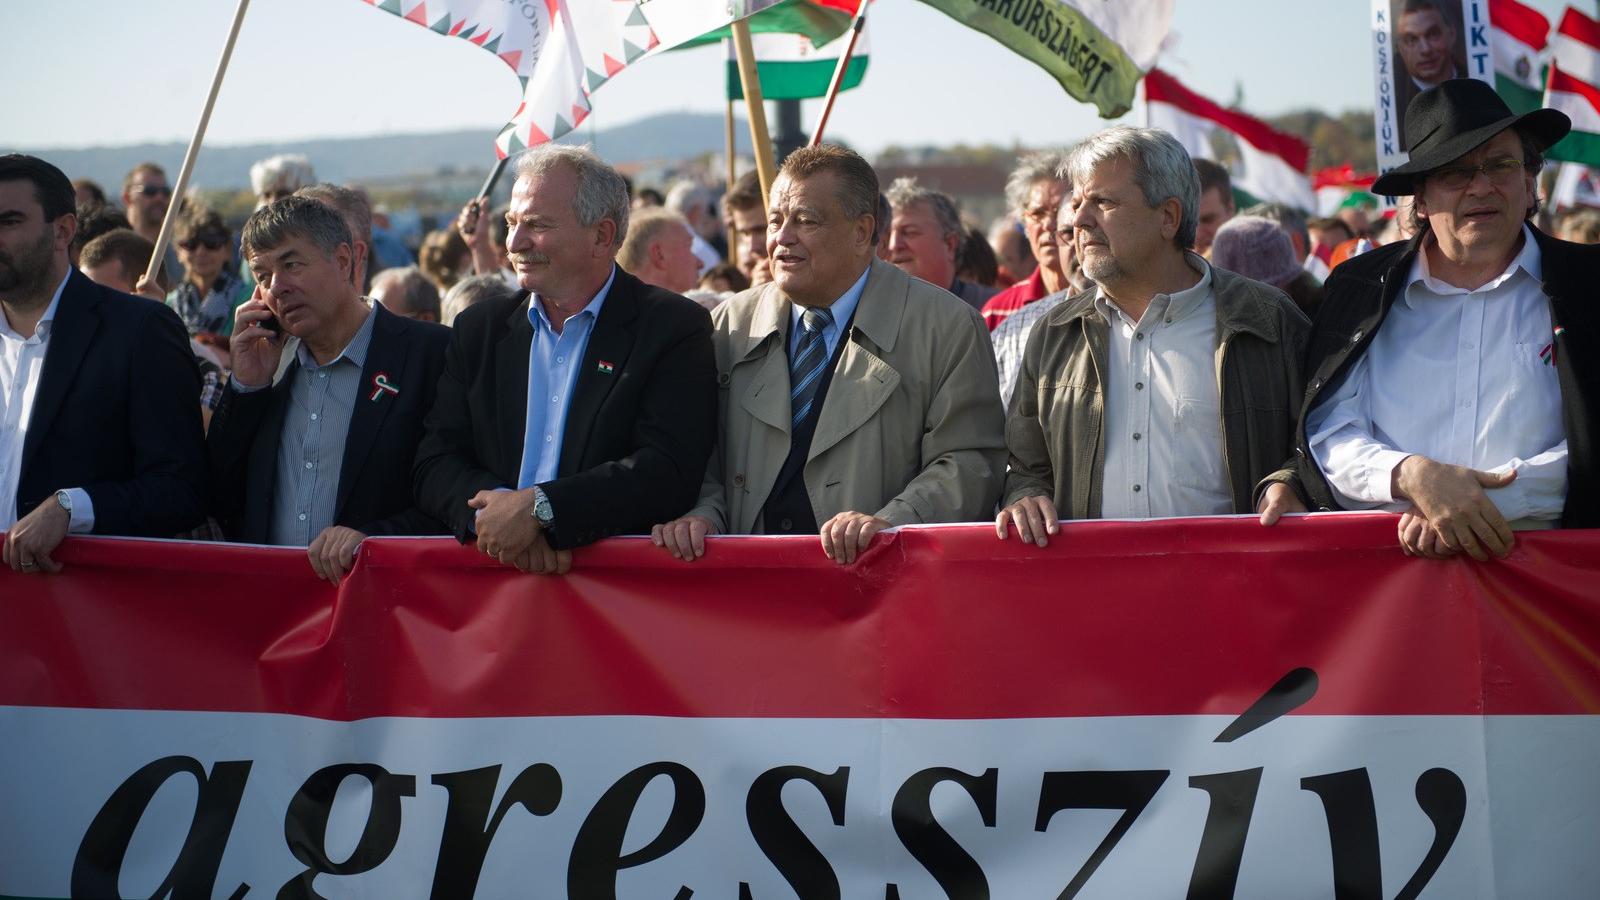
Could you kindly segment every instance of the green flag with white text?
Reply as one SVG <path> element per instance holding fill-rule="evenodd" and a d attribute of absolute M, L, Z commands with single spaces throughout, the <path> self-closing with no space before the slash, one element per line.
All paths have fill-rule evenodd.
<path fill-rule="evenodd" d="M 1172 0 L 1124 0 L 1115 4 L 1097 0 L 922 0 L 973 29 L 986 34 L 1049 72 L 1073 98 L 1093 104 L 1104 118 L 1120 116 L 1131 108 L 1137 83 L 1156 58 L 1171 23 Z"/>

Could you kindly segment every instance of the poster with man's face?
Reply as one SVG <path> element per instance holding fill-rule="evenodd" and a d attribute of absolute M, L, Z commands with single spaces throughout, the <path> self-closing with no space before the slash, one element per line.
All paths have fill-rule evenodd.
<path fill-rule="evenodd" d="M 1488 0 L 1373 0 L 1373 26 L 1375 77 L 1375 120 L 1379 169 L 1384 172 L 1407 161 L 1404 125 L 1407 105 L 1422 92 L 1452 78 L 1477 78 L 1493 84 L 1493 65 L 1488 37 Z"/>

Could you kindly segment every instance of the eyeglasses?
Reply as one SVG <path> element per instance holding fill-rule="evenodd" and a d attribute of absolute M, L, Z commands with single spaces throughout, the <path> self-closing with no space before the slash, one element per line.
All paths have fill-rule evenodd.
<path fill-rule="evenodd" d="M 1497 186 L 1504 186 L 1511 183 L 1515 175 L 1525 168 L 1521 160 L 1509 157 L 1503 157 L 1472 166 L 1449 167 L 1436 170 L 1426 176 L 1426 180 L 1431 181 L 1446 190 L 1459 190 L 1468 186 L 1480 172 L 1486 175 L 1491 183 Z"/>
<path fill-rule="evenodd" d="M 144 184 L 132 185 L 132 191 L 144 196 L 170 196 L 172 192 L 170 187 L 166 185 Z"/>
<path fill-rule="evenodd" d="M 214 251 L 222 249 L 228 245 L 228 237 L 221 235 L 213 234 L 179 242 L 179 247 L 191 253 L 203 245 L 206 249 Z"/>

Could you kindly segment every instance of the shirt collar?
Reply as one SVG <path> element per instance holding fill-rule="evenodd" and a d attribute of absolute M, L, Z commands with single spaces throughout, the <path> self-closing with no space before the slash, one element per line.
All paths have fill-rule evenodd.
<path fill-rule="evenodd" d="M 1174 320 L 1184 317 L 1201 305 L 1211 289 L 1212 271 L 1208 261 L 1192 251 L 1186 251 L 1185 260 L 1192 269 L 1201 275 L 1200 279 L 1191 287 L 1169 294 L 1156 294 L 1147 310 L 1165 308 L 1159 315 Z M 1109 298 L 1102 287 L 1096 286 L 1094 306 L 1109 320 L 1117 316 L 1128 318 Z"/>
<path fill-rule="evenodd" d="M 34 336 L 41 343 L 48 340 L 64 289 L 71 277 L 73 269 L 69 268 L 68 273 L 57 286 L 50 302 L 36 325 Z M 26 341 L 11 326 L 2 309 L 0 309 L 0 333 L 19 341 Z"/>
<path fill-rule="evenodd" d="M 1542 256 L 1536 240 L 1528 227 L 1524 225 L 1522 230 L 1523 246 L 1503 272 L 1472 292 L 1432 276 L 1429 268 L 1427 247 L 1436 240 L 1431 232 L 1425 237 L 1413 263 L 1407 283 L 1407 290 L 1402 292 L 1400 300 L 1410 308 L 1415 308 L 1410 288 L 1418 284 L 1431 293 L 1440 296 L 1463 295 L 1490 291 L 1501 286 L 1516 276 L 1520 270 L 1536 281 L 1542 281 Z"/>
<path fill-rule="evenodd" d="M 363 298 L 363 302 L 369 305 L 367 316 L 358 330 L 340 354 L 328 363 L 326 367 L 318 365 L 305 342 L 301 341 L 296 349 L 297 358 L 301 367 L 306 370 L 314 370 L 333 366 L 346 359 L 359 369 L 364 368 L 366 356 L 370 345 L 375 319 L 377 315 L 376 303 L 367 298 Z"/>
<path fill-rule="evenodd" d="M 566 321 L 571 321 L 587 315 L 592 319 L 596 319 L 615 280 L 617 268 L 614 263 L 606 281 L 587 305 Z M 544 307 L 537 294 L 530 294 L 528 317 L 536 333 L 544 328 L 554 331 L 553 324 L 548 317 Z"/>
<path fill-rule="evenodd" d="M 870 265 L 845 293 L 828 307 L 833 317 L 833 328 L 842 329 L 850 321 L 862 295 L 870 269 Z M 796 335 L 800 318 L 806 308 L 798 304 L 790 303 L 790 335 Z"/>

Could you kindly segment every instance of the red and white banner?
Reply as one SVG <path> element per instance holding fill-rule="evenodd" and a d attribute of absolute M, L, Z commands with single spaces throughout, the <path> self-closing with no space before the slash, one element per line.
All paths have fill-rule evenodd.
<path fill-rule="evenodd" d="M 524 577 L 448 540 L 369 540 L 342 587 L 315 581 L 301 551 L 125 540 L 69 539 L 60 577 L 0 575 L 0 897 L 863 898 L 1593 898 L 1600 869 L 1600 532 L 1521 533 L 1509 560 L 1432 562 L 1401 555 L 1390 515 L 1295 517 L 1269 530 L 1242 518 L 1068 524 L 1047 549 L 996 541 L 987 525 L 912 528 L 886 534 L 852 567 L 826 562 L 812 538 L 722 538 L 695 564 L 674 561 L 642 539 L 617 539 L 580 551 L 567 578 Z"/>

